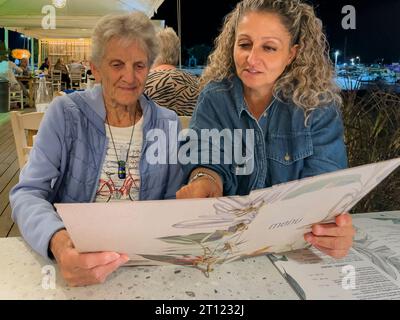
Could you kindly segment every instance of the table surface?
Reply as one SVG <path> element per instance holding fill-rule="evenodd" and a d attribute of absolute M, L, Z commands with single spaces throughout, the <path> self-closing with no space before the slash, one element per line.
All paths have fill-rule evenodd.
<path fill-rule="evenodd" d="M 0 245 L 1 258 L 0 263 L 0 299 L 160 299 L 164 300 L 175 299 L 203 299 L 207 300 L 211 299 L 299 299 L 295 293 L 266 256 L 246 259 L 218 266 L 207 278 L 202 272 L 197 269 L 179 266 L 123 267 L 111 274 L 105 283 L 92 286 L 74 288 L 68 287 L 61 277 L 58 267 L 55 265 L 56 278 L 55 289 L 47 289 L 46 272 L 52 264 L 35 253 L 25 242 L 22 238 L 17 237 L 13 238 L 0 238 Z"/>
<path fill-rule="evenodd" d="M 1 258 L 0 263 L 0 299 L 160 299 L 164 300 L 175 299 L 203 299 L 207 300 L 222 299 L 230 300 L 243 299 L 299 299 L 297 295 L 266 256 L 245 259 L 218 266 L 208 278 L 198 269 L 180 266 L 122 267 L 112 274 L 105 283 L 92 286 L 74 288 L 68 287 L 61 276 L 57 265 L 51 264 L 32 250 L 21 237 L 13 238 L 0 238 L 0 245 Z M 55 288 L 48 288 L 46 280 L 46 271 L 54 267 L 56 275 Z M 377 217 L 390 216 L 399 217 L 400 211 L 395 212 L 362 214 L 363 217 Z"/>

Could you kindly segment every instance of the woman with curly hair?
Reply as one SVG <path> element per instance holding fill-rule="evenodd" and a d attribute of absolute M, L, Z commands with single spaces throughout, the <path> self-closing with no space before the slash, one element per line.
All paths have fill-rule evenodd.
<path fill-rule="evenodd" d="M 214 52 L 210 55 L 208 65 L 201 79 L 202 90 L 190 125 L 199 138 L 188 142 L 190 149 L 199 151 L 200 158 L 185 167 L 188 184 L 177 192 L 177 198 L 214 197 L 225 195 L 246 195 L 252 190 L 333 171 L 347 167 L 346 149 L 343 138 L 343 125 L 339 108 L 341 101 L 339 90 L 333 80 L 334 70 L 329 58 L 327 41 L 322 29 L 322 22 L 316 17 L 312 7 L 298 0 L 244 0 L 227 16 L 221 33 L 216 40 Z M 344 214 L 336 218 L 335 223 L 313 226 L 312 232 L 304 236 L 306 240 L 322 251 L 334 257 L 344 257 L 352 245 L 353 229 L 350 215 Z M 218 129 L 224 139 L 224 145 L 201 134 L 204 129 Z M 239 130 L 253 133 L 253 139 L 246 139 L 243 133 L 240 141 L 225 132 Z M 237 152 L 231 152 L 241 144 L 247 155 L 238 161 Z M 205 161 L 210 155 L 213 161 Z"/>

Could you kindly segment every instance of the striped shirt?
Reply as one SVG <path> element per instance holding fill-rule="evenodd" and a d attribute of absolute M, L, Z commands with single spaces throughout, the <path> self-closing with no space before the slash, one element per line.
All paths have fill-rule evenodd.
<path fill-rule="evenodd" d="M 168 70 L 156 70 L 149 73 L 148 79 L 145 88 L 145 93 L 154 101 L 159 105 L 175 111 L 178 116 L 191 116 L 195 107 L 199 93 L 199 80 L 195 75 L 178 69 L 172 69 Z"/>

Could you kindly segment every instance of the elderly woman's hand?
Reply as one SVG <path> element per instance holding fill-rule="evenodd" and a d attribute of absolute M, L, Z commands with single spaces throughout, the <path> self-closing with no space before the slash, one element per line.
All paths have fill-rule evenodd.
<path fill-rule="evenodd" d="M 128 256 L 114 252 L 86 253 L 80 253 L 75 249 L 69 236 L 66 230 L 60 230 L 53 237 L 50 244 L 50 248 L 60 268 L 61 274 L 69 286 L 82 286 L 103 283 L 110 274 L 129 260 Z"/>
<path fill-rule="evenodd" d="M 353 243 L 353 237 L 355 233 L 355 229 L 353 228 L 351 214 L 345 213 L 334 218 L 336 223 L 326 224 L 319 224 L 313 225 L 311 232 L 304 235 L 305 240 L 321 251 L 330 256 L 337 259 L 345 257 L 348 253 Z"/>

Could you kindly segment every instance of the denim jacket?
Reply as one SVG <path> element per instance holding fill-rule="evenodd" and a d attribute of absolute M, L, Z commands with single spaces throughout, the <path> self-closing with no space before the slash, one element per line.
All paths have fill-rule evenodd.
<path fill-rule="evenodd" d="M 10 192 L 10 202 L 12 209 L 12 218 L 17 224 L 25 240 L 42 256 L 47 257 L 49 242 L 53 234 L 64 227 L 63 223 L 54 210 L 53 203 L 69 203 L 90 202 L 94 201 L 108 142 L 105 129 L 105 109 L 101 85 L 93 89 L 57 98 L 52 102 L 42 121 L 34 146 L 29 155 L 29 160 L 21 172 L 19 182 Z M 148 140 L 147 133 L 152 129 L 159 129 L 165 133 L 168 140 L 171 122 L 176 122 L 178 127 L 174 129 L 179 131 L 179 122 L 176 114 L 172 111 L 158 106 L 144 95 L 140 96 L 140 103 L 143 110 L 143 144 L 139 167 L 141 183 L 139 193 L 139 200 L 151 200 L 173 198 L 181 185 L 183 178 L 183 173 L 179 164 L 148 164 L 145 153 L 153 143 Z M 166 149 L 172 144 L 172 149 L 177 148 L 178 141 L 167 141 Z"/>
<path fill-rule="evenodd" d="M 224 195 L 247 195 L 251 190 L 269 187 L 273 185 L 337 170 L 347 168 L 347 158 L 344 140 L 344 128 L 339 110 L 334 104 L 319 107 L 306 114 L 303 109 L 291 103 L 287 103 L 274 99 L 258 121 L 250 113 L 244 99 L 242 83 L 237 76 L 232 79 L 209 83 L 200 94 L 195 111 L 191 119 L 190 128 L 196 131 L 198 137 L 197 141 L 192 139 L 188 142 L 192 149 L 211 154 L 208 161 L 202 163 L 199 155 L 197 164 L 188 164 L 184 168 L 186 180 L 192 170 L 198 167 L 205 167 L 213 170 L 219 174 L 223 181 Z M 235 161 L 234 157 L 227 163 L 224 159 L 225 147 L 221 140 L 219 147 L 213 140 L 201 138 L 201 129 L 253 129 L 254 148 L 247 146 L 249 153 L 245 163 Z M 243 132 L 241 141 L 243 154 L 246 149 L 246 136 Z M 219 164 L 210 163 L 212 153 L 220 158 Z M 242 170 L 243 165 L 250 162 L 254 165 L 251 171 Z M 230 141 L 233 149 L 238 147 L 237 141 Z"/>

